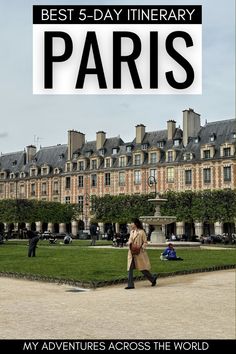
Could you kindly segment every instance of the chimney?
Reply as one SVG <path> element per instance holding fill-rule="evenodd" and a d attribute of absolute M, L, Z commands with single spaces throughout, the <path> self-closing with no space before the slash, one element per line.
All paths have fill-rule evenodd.
<path fill-rule="evenodd" d="M 136 144 L 141 144 L 145 134 L 145 126 L 142 124 L 140 124 L 136 126 Z"/>
<path fill-rule="evenodd" d="M 36 153 L 36 146 L 32 145 L 30 145 L 26 147 L 26 164 L 30 163 L 33 159 Z"/>
<path fill-rule="evenodd" d="M 183 113 L 183 143 L 185 147 L 188 143 L 190 137 L 196 137 L 200 129 L 200 115 L 192 110 L 194 109 L 189 108 L 189 110 L 184 110 Z"/>
<path fill-rule="evenodd" d="M 168 140 L 172 140 L 174 136 L 176 128 L 176 121 L 172 120 L 168 120 L 170 121 L 167 121 L 167 138 Z"/>
<path fill-rule="evenodd" d="M 82 147 L 85 142 L 85 134 L 82 133 L 74 130 L 69 130 L 68 133 L 68 160 L 71 160 L 74 152 Z"/>
<path fill-rule="evenodd" d="M 106 133 L 103 131 L 98 131 L 96 134 L 96 149 L 98 150 L 102 148 L 105 142 L 106 138 Z"/>

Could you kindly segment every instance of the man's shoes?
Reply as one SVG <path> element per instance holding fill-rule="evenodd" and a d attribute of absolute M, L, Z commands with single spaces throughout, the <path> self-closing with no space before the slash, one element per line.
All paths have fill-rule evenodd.
<path fill-rule="evenodd" d="M 154 275 L 154 280 L 152 281 L 152 285 L 150 286 L 156 286 L 157 280 L 157 275 Z"/>
<path fill-rule="evenodd" d="M 132 286 L 133 287 L 128 286 L 124 288 L 127 290 L 130 289 L 134 289 L 136 287 Z"/>

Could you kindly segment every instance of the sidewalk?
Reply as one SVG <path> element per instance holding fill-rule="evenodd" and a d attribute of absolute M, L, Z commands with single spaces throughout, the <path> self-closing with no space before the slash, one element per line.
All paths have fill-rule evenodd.
<path fill-rule="evenodd" d="M 136 282 L 135 290 L 124 290 L 124 285 L 118 285 L 86 291 L 70 286 L 0 277 L 1 292 L 0 297 L 0 339 L 139 339 L 235 339 L 235 297 L 236 271 L 234 269 L 207 273 L 198 273 L 160 279 L 156 287 L 151 287 L 148 281 Z"/>

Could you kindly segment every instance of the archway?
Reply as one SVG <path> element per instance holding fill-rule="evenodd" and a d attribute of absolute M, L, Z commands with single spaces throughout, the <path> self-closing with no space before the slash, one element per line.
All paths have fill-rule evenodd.
<path fill-rule="evenodd" d="M 209 236 L 213 234 L 214 234 L 214 224 L 212 224 L 208 222 L 204 222 L 203 225 L 203 235 L 205 236 Z"/>
<path fill-rule="evenodd" d="M 167 239 L 171 239 L 171 236 L 175 235 L 175 237 L 177 236 L 176 233 L 176 224 L 174 223 L 170 223 L 172 224 L 167 224 L 166 227 L 166 237 Z"/>
<path fill-rule="evenodd" d="M 48 224 L 44 222 L 42 224 L 42 232 L 43 232 L 47 231 L 48 227 Z"/>
<path fill-rule="evenodd" d="M 67 223 L 66 226 L 66 231 L 67 233 L 71 233 L 71 223 Z"/>
<path fill-rule="evenodd" d="M 111 223 L 105 223 L 104 226 L 104 232 L 107 236 L 107 240 L 112 240 L 114 235 L 114 225 Z"/>
<path fill-rule="evenodd" d="M 26 223 L 22 222 L 18 224 L 19 236 L 20 239 L 23 239 L 27 237 L 26 234 L 25 230 L 26 226 Z"/>
<path fill-rule="evenodd" d="M 185 226 L 185 236 L 188 241 L 195 241 L 196 236 L 195 233 L 195 227 L 194 223 L 187 223 L 186 221 Z"/>
<path fill-rule="evenodd" d="M 0 233 L 4 233 L 5 228 L 3 223 L 0 223 Z"/>
<path fill-rule="evenodd" d="M 78 230 L 84 230 L 85 226 L 85 224 L 83 220 L 79 220 L 78 223 Z"/>
<path fill-rule="evenodd" d="M 224 223 L 223 226 L 223 233 L 228 233 L 226 234 L 231 235 L 233 233 L 235 233 L 235 224 L 233 223 Z"/>
<path fill-rule="evenodd" d="M 54 231 L 55 233 L 59 233 L 59 224 L 58 223 L 54 223 Z"/>
<path fill-rule="evenodd" d="M 36 223 L 34 222 L 32 223 L 31 224 L 31 229 L 32 231 L 36 231 Z"/>

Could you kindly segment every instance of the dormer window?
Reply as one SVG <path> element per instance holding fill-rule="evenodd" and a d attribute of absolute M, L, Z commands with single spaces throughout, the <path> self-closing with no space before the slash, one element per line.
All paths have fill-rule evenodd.
<path fill-rule="evenodd" d="M 179 146 L 180 142 L 177 138 L 175 141 L 174 139 L 174 146 Z"/>
<path fill-rule="evenodd" d="M 188 152 L 184 153 L 184 157 L 183 155 L 185 161 L 187 161 L 192 160 L 193 156 L 194 155 L 190 152 Z"/>
<path fill-rule="evenodd" d="M 231 156 L 231 148 L 229 147 L 225 147 L 227 148 L 223 148 L 223 155 L 224 157 L 228 157 Z"/>
<path fill-rule="evenodd" d="M 210 159 L 214 157 L 215 151 L 215 146 L 212 144 L 206 144 L 203 146 L 201 146 L 201 159 Z M 223 151 L 221 146 L 221 156 L 223 155 Z"/>
<path fill-rule="evenodd" d="M 48 173 L 48 167 L 45 167 L 41 168 L 41 175 L 47 175 Z"/>
<path fill-rule="evenodd" d="M 92 153 L 92 151 L 90 150 L 88 151 L 86 151 L 85 154 L 86 157 L 90 157 Z"/>
<path fill-rule="evenodd" d="M 111 163 L 111 159 L 110 158 L 106 158 L 105 161 L 105 168 L 110 168 L 111 166 L 110 167 Z"/>
<path fill-rule="evenodd" d="M 126 146 L 126 152 L 131 152 L 132 150 L 132 146 L 130 145 L 128 146 Z"/>
<path fill-rule="evenodd" d="M 69 162 L 67 163 L 66 164 L 66 172 L 70 172 L 71 170 L 71 163 Z"/>
<path fill-rule="evenodd" d="M 152 163 L 152 164 L 157 162 L 157 153 L 156 152 L 152 152 L 151 154 L 150 152 L 150 163 Z"/>
<path fill-rule="evenodd" d="M 214 142 L 215 140 L 215 134 L 211 134 L 210 137 L 210 142 Z"/>
<path fill-rule="evenodd" d="M 117 147 L 112 149 L 112 154 L 117 154 L 118 152 L 118 148 Z"/>
<path fill-rule="evenodd" d="M 195 143 L 198 143 L 199 141 L 199 137 L 195 137 L 194 140 Z"/>
<path fill-rule="evenodd" d="M 233 132 L 232 134 L 232 138 L 235 139 L 236 139 L 236 132 Z"/>
<path fill-rule="evenodd" d="M 105 149 L 100 149 L 99 151 L 99 155 L 102 156 L 106 155 L 105 154 Z"/>
<path fill-rule="evenodd" d="M 14 173 L 10 173 L 10 179 L 11 179 L 15 178 L 15 174 Z"/>
<path fill-rule="evenodd" d="M 0 179 L 5 179 L 6 177 L 6 173 L 5 172 L 1 172 L 0 175 Z"/>
<path fill-rule="evenodd" d="M 37 169 L 35 168 L 31 168 L 30 172 L 30 176 L 33 177 L 37 176 Z"/>
<path fill-rule="evenodd" d="M 16 166 L 17 164 L 17 160 L 15 160 L 12 162 L 12 166 Z"/>
<path fill-rule="evenodd" d="M 121 156 L 119 159 L 119 167 L 124 167 L 126 164 L 126 160 L 125 156 Z"/>
<path fill-rule="evenodd" d="M 162 148 L 164 147 L 164 141 L 161 141 L 157 142 L 157 147 Z"/>
<path fill-rule="evenodd" d="M 143 150 L 147 150 L 148 146 L 147 142 L 146 144 L 145 142 L 144 145 L 143 143 L 141 147 L 142 149 Z"/>
<path fill-rule="evenodd" d="M 59 169 L 57 168 L 54 169 L 54 174 L 59 174 Z"/>
<path fill-rule="evenodd" d="M 167 162 L 173 162 L 174 160 L 174 155 L 172 150 L 168 150 L 170 151 L 167 151 Z"/>
<path fill-rule="evenodd" d="M 211 157 L 210 154 L 210 150 L 204 150 L 203 153 L 203 158 L 205 159 L 209 159 Z"/>
<path fill-rule="evenodd" d="M 64 154 L 63 153 L 59 155 L 59 160 L 62 160 L 64 158 Z"/>
<path fill-rule="evenodd" d="M 95 159 L 94 158 L 91 162 L 91 169 L 97 169 L 97 160 Z"/>
<path fill-rule="evenodd" d="M 134 165 L 141 165 L 141 154 L 135 154 L 134 157 Z"/>
<path fill-rule="evenodd" d="M 78 153 L 74 153 L 73 155 L 73 159 L 77 159 L 79 155 Z"/>
<path fill-rule="evenodd" d="M 21 172 L 20 174 L 20 178 L 24 178 L 25 176 L 25 172 Z"/>
<path fill-rule="evenodd" d="M 85 162 L 83 161 L 79 161 L 78 164 L 78 169 L 79 171 L 83 171 L 85 168 Z"/>

